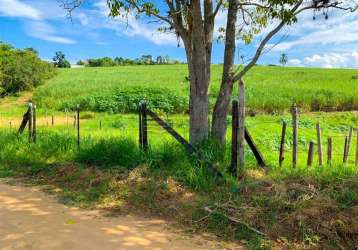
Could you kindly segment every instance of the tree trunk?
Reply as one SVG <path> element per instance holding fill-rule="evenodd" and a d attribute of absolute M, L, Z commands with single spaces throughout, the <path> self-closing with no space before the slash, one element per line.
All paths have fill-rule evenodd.
<path fill-rule="evenodd" d="M 200 67 L 199 71 L 195 68 L 190 74 L 190 104 L 189 108 L 190 124 L 190 141 L 193 145 L 208 138 L 209 133 L 208 116 L 209 111 L 208 92 L 208 83 L 206 71 L 205 66 L 204 68 Z"/>
<path fill-rule="evenodd" d="M 227 126 L 226 120 L 230 102 L 233 87 L 233 83 L 231 75 L 231 70 L 234 65 L 235 49 L 235 37 L 237 14 L 237 5 L 236 1 L 230 1 L 228 9 L 228 16 L 226 28 L 226 40 L 225 45 L 224 64 L 223 69 L 222 80 L 220 89 L 219 93 L 214 109 L 213 114 L 212 129 L 212 133 L 213 137 L 217 139 L 220 143 L 224 143 L 225 141 Z"/>
<path fill-rule="evenodd" d="M 208 71 L 208 66 L 211 62 L 210 55 L 208 58 L 207 33 L 211 29 L 207 30 L 207 24 L 202 19 L 201 9 L 199 0 L 193 0 L 191 4 L 192 18 L 193 22 L 191 35 L 189 43 L 187 41 L 187 46 L 190 46 L 190 49 L 186 49 L 188 61 L 190 78 L 190 102 L 189 106 L 190 124 L 190 141 L 193 145 L 208 138 L 209 133 L 208 116 L 209 111 L 208 90 L 210 78 L 210 68 Z M 211 47 L 210 49 L 210 53 L 211 55 Z"/>

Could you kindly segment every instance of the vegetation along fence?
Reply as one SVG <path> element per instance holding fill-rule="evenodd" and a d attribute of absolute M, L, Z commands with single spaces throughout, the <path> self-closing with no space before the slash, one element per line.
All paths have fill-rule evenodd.
<path fill-rule="evenodd" d="M 291 159 L 290 165 L 295 168 L 300 157 L 302 163 L 302 157 L 306 158 L 306 165 L 309 167 L 315 164 L 319 166 L 326 164 L 331 165 L 334 158 L 340 157 L 343 164 L 352 163 L 358 166 L 358 130 L 351 127 L 345 132 L 330 134 L 324 140 L 321 125 L 318 121 L 314 127 L 302 124 L 299 117 L 297 105 L 293 104 L 291 110 L 292 119 L 288 120 L 282 119 L 280 132 L 275 134 L 277 145 L 265 145 L 257 133 L 251 134 L 251 130 L 255 131 L 255 127 L 260 126 L 264 127 L 273 124 L 278 125 L 278 121 L 260 121 L 255 124 L 249 121 L 244 129 L 246 143 L 258 165 L 265 168 L 269 165 L 276 165 L 281 166 L 286 162 L 287 166 L 287 158 Z M 168 117 L 164 118 L 162 116 L 148 108 L 146 102 L 139 103 L 139 121 L 138 126 L 133 125 L 138 130 L 139 146 L 142 151 L 147 151 L 149 147 L 149 136 L 153 133 L 158 141 L 158 128 L 181 144 L 189 153 L 194 155 L 207 166 L 210 171 L 217 176 L 222 176 L 215 164 L 206 159 L 199 149 L 189 143 L 187 139 L 181 133 L 174 129 L 173 124 Z M 232 103 L 231 136 L 231 163 L 229 167 L 229 172 L 236 177 L 237 173 L 239 144 L 239 121 L 238 102 L 234 99 Z M 36 105 L 29 103 L 27 110 L 19 123 L 18 134 L 23 134 L 27 126 L 28 130 L 29 143 L 36 143 L 38 126 Z M 76 134 L 76 143 L 79 151 L 81 147 L 81 128 L 80 123 L 81 119 L 80 108 L 78 105 L 76 111 L 72 116 L 72 113 L 66 112 L 65 122 L 68 128 L 72 126 Z M 46 112 L 45 119 L 42 116 L 40 127 L 47 127 L 49 128 L 57 126 L 56 115 L 48 116 Z M 308 130 L 310 134 L 314 133 L 315 138 L 310 138 L 308 142 L 302 143 L 302 139 L 301 132 L 306 135 Z M 273 151 L 277 153 L 277 162 L 269 161 L 265 160 L 264 156 L 271 155 Z M 105 130 L 104 122 L 101 118 L 98 122 L 98 130 Z M 7 122 L 11 131 L 16 123 L 13 119 Z M 58 123 L 63 125 L 64 121 L 63 116 Z M 341 144 L 343 145 L 343 149 L 334 149 Z M 132 116 L 128 118 L 132 120 L 136 118 Z M 313 162 L 316 154 L 317 162 Z M 355 147 L 353 140 L 356 137 Z M 337 129 L 338 132 L 343 129 Z M 324 152 L 324 145 L 326 149 Z"/>

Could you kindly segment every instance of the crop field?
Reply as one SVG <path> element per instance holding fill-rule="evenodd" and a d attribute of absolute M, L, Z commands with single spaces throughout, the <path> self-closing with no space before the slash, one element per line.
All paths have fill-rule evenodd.
<path fill-rule="evenodd" d="M 246 77 L 248 106 L 251 115 L 246 117 L 246 126 L 269 166 L 266 172 L 259 168 L 251 151 L 247 148 L 246 153 L 247 171 L 245 180 L 239 182 L 228 174 L 231 149 L 231 116 L 227 120 L 228 127 L 226 148 L 217 148 L 215 142 L 209 141 L 197 146 L 206 159 L 213 163 L 224 175 L 224 181 L 218 183 L 195 157 L 188 155 L 176 141 L 150 119 L 148 125 L 149 151 L 145 153 L 139 150 L 137 103 L 144 98 L 150 103 L 150 108 L 188 140 L 187 92 L 188 88 L 185 65 L 168 66 L 137 66 L 102 68 L 90 68 L 59 70 L 56 77 L 34 91 L 4 98 L 0 102 L 0 176 L 27 176 L 34 184 L 50 184 L 62 202 L 86 208 L 103 208 L 114 213 L 134 208 L 156 214 L 179 218 L 181 223 L 199 230 L 211 232 L 230 240 L 242 240 L 247 243 L 250 249 L 269 249 L 277 244 L 280 248 L 286 246 L 302 249 L 314 246 L 336 246 L 343 243 L 349 248 L 357 243 L 352 227 L 331 227 L 328 235 L 326 228 L 320 226 L 322 215 L 332 222 L 339 219 L 348 225 L 357 221 L 349 211 L 358 205 L 358 168 L 355 164 L 357 148 L 358 106 L 357 70 L 287 68 L 258 66 Z M 37 143 L 29 143 L 27 129 L 21 137 L 16 133 L 27 103 L 31 98 L 37 105 Z M 292 140 L 291 117 L 288 111 L 293 101 L 298 103 L 299 107 L 298 165 L 294 169 L 291 163 Z M 223 216 L 228 214 L 241 219 L 271 236 L 277 234 L 285 239 L 279 242 L 259 236 L 246 227 L 234 225 Z M 281 130 L 284 120 L 288 124 L 285 145 L 285 157 L 282 167 L 278 166 Z M 318 165 L 316 122 L 322 126 L 323 166 Z M 347 163 L 342 163 L 346 137 L 351 127 L 354 131 Z M 213 66 L 213 80 L 211 95 L 216 95 L 219 84 L 221 66 Z M 80 148 L 77 144 L 77 134 L 74 109 L 80 104 Z M 315 143 L 313 166 L 307 167 L 307 154 L 310 141 Z M 331 164 L 327 164 L 327 140 L 330 136 L 333 141 L 333 155 Z M 213 207 L 217 206 L 217 213 L 207 215 L 202 208 L 209 205 Z M 345 216 L 337 218 L 337 210 Z M 331 238 L 330 234 L 339 235 Z"/>
<path fill-rule="evenodd" d="M 64 69 L 59 71 L 58 75 L 47 84 L 35 90 L 34 99 L 39 106 L 43 108 L 61 110 L 72 109 L 79 103 L 84 110 L 95 111 L 101 111 L 117 113 L 127 113 L 136 110 L 136 104 L 145 97 L 151 104 L 152 108 L 156 108 L 168 113 L 186 113 L 188 105 L 188 86 L 186 65 L 170 65 L 164 66 L 157 65 L 153 66 L 134 66 L 99 68 Z M 299 105 L 302 111 L 343 111 L 358 110 L 358 71 L 346 69 L 319 69 L 280 67 L 256 66 L 246 77 L 247 108 L 254 111 L 275 114 L 284 112 L 295 102 Z M 212 106 L 218 91 L 222 67 L 215 64 L 212 69 L 212 81 L 210 93 Z"/>

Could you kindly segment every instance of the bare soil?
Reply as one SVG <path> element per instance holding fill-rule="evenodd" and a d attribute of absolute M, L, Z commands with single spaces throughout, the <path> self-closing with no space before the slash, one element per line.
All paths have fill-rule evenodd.
<path fill-rule="evenodd" d="M 186 234 L 181 231 L 173 230 L 165 220 L 126 215 L 115 217 L 104 217 L 101 211 L 97 210 L 88 211 L 66 206 L 57 202 L 54 198 L 42 192 L 39 187 L 30 187 L 17 184 L 12 186 L 0 180 L 0 248 L 4 250 L 11 249 L 34 249 L 39 250 L 44 249 L 65 249 L 69 250 L 86 249 L 163 249 L 244 249 L 240 246 L 225 246 L 212 236 L 195 236 Z"/>

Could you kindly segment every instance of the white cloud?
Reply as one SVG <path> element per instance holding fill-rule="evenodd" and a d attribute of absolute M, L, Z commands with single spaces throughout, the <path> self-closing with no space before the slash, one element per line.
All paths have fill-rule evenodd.
<path fill-rule="evenodd" d="M 328 53 L 320 55 L 316 54 L 312 56 L 304 58 L 304 64 L 308 66 L 320 67 L 329 68 L 358 68 L 358 51 L 352 51 L 354 52 L 346 53 Z"/>
<path fill-rule="evenodd" d="M 338 46 L 355 43 L 358 41 L 358 16 L 354 13 L 344 13 L 336 9 L 334 12 L 330 12 L 328 21 L 319 15 L 316 20 L 312 20 L 313 13 L 308 11 L 303 13 L 299 16 L 298 23 L 286 29 L 289 34 L 290 41 L 279 43 L 274 49 L 274 51 L 284 51 L 301 47 L 305 47 L 317 45 L 326 46 Z"/>
<path fill-rule="evenodd" d="M 76 16 L 78 16 L 79 22 L 82 24 L 80 25 L 87 26 L 89 23 L 89 19 L 87 15 L 83 13 L 80 13 Z"/>
<path fill-rule="evenodd" d="M 302 64 L 301 60 L 297 59 L 289 59 L 287 64 L 290 66 L 302 66 Z"/>
<path fill-rule="evenodd" d="M 169 44 L 176 45 L 177 41 L 177 39 L 174 34 L 159 32 L 158 29 L 159 26 L 151 25 L 147 24 L 143 24 L 133 16 L 129 15 L 127 20 L 123 19 L 125 18 L 120 18 L 118 21 L 121 23 L 119 29 L 117 28 L 115 29 L 130 37 L 139 37 L 137 36 L 143 37 L 152 42 L 158 45 Z M 115 25 L 117 24 L 111 23 Z"/>
<path fill-rule="evenodd" d="M 353 52 L 341 53 L 331 53 L 315 54 L 311 56 L 304 57 L 302 60 L 298 59 L 292 59 L 288 61 L 288 65 L 293 66 L 319 67 L 328 68 L 358 68 L 358 51 L 351 51 Z"/>
<path fill-rule="evenodd" d="M 44 0 L 40 1 L 36 1 L 0 0 L 0 15 L 8 17 L 26 18 L 24 21 L 26 32 L 29 36 L 43 40 L 51 42 L 59 43 L 64 44 L 72 44 L 77 43 L 73 40 L 62 36 L 56 35 L 56 30 L 50 25 L 48 21 L 61 17 L 64 18 L 64 13 L 60 14 L 61 10 L 57 1 L 50 1 Z M 82 23 L 85 23 L 85 17 L 82 16 Z"/>
<path fill-rule="evenodd" d="M 61 36 L 56 35 L 55 33 L 56 33 L 54 29 L 49 25 L 44 22 L 40 21 L 41 22 L 35 21 L 34 21 L 27 23 L 26 28 L 26 30 L 27 34 L 33 37 L 43 40 L 51 42 L 59 43 L 64 44 L 74 44 L 77 42 L 73 40 L 72 39 Z"/>
<path fill-rule="evenodd" d="M 353 22 L 338 24 L 335 28 L 331 29 L 323 30 L 312 32 L 297 39 L 296 40 L 279 44 L 275 48 L 275 50 L 287 50 L 299 46 L 304 46 L 317 44 L 326 45 L 339 45 L 348 43 L 352 43 L 358 41 L 358 29 L 355 27 L 358 27 L 358 20 Z"/>
<path fill-rule="evenodd" d="M 108 15 L 109 11 L 105 1 L 101 1 L 94 4 L 94 8 L 96 8 L 98 15 L 94 21 L 98 22 L 92 26 L 93 28 L 102 29 L 104 28 L 109 29 L 116 31 L 120 35 L 124 35 L 128 37 L 141 37 L 154 43 L 158 45 L 177 45 L 178 41 L 176 36 L 172 33 L 167 33 L 159 32 L 158 28 L 164 25 L 147 22 L 144 21 L 150 21 L 145 18 L 141 20 L 137 19 L 134 15 L 130 13 L 126 15 L 119 16 L 111 19 Z M 104 20 L 100 24 L 98 20 Z"/>
<path fill-rule="evenodd" d="M 27 4 L 19 1 L 17 0 L 0 0 L 0 15 L 14 17 L 21 17 L 28 18 L 36 20 L 38 20 L 42 19 L 42 13 L 38 10 Z"/>

